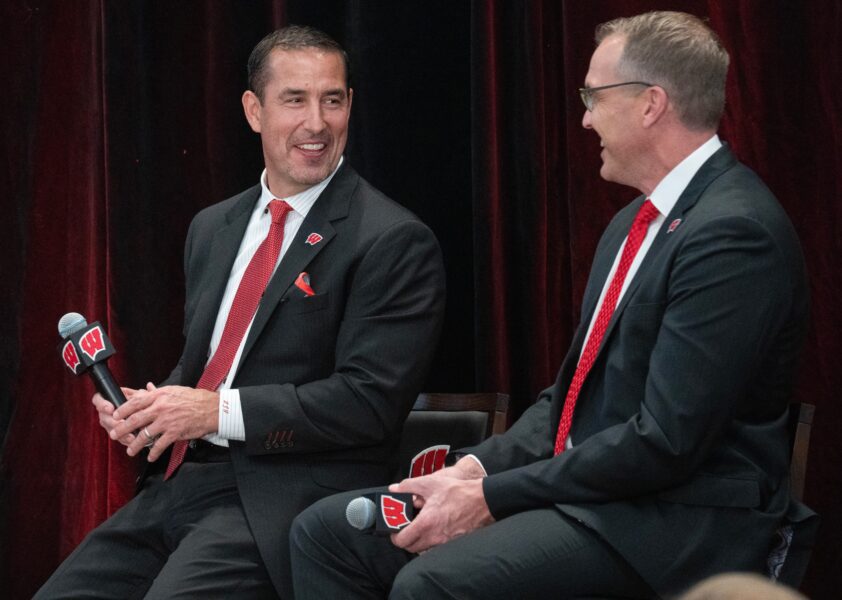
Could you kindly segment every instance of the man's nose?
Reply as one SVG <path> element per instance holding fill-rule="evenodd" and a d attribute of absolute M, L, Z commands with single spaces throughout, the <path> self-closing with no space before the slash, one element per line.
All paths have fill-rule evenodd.
<path fill-rule="evenodd" d="M 583 115 L 582 122 L 582 124 L 583 128 L 587 129 L 591 129 L 592 128 L 591 117 L 591 111 L 587 110 L 586 109 Z"/>
<path fill-rule="evenodd" d="M 326 124 L 323 112 L 324 109 L 320 102 L 315 102 L 308 106 L 306 119 L 304 124 L 307 130 L 313 132 L 320 132 L 325 128 Z"/>

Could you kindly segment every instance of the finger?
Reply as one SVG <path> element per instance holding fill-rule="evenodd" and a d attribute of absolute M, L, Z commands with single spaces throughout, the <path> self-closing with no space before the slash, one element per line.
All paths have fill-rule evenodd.
<path fill-rule="evenodd" d="M 431 484 L 428 476 L 420 476 L 422 477 L 411 478 L 402 480 L 400 483 L 390 485 L 389 490 L 396 493 L 408 493 L 415 494 L 420 496 L 427 497 L 431 488 Z"/>
<path fill-rule="evenodd" d="M 126 419 L 134 413 L 147 407 L 153 402 L 154 399 L 148 392 L 140 391 L 134 395 L 129 400 L 114 411 L 115 419 Z"/>
<path fill-rule="evenodd" d="M 156 439 L 155 443 L 149 449 L 149 453 L 147 459 L 150 462 L 155 462 L 161 455 L 172 443 L 176 441 L 176 436 L 166 433 Z"/>
<path fill-rule="evenodd" d="M 104 413 L 111 414 L 115 409 L 113 405 L 102 397 L 99 393 L 93 395 L 91 402 L 99 413 Z"/>
<path fill-rule="evenodd" d="M 146 447 L 147 440 L 146 436 L 140 429 L 138 434 L 133 437 L 132 441 L 128 444 L 127 449 L 127 454 L 130 456 L 135 456 Z"/>
<path fill-rule="evenodd" d="M 120 421 L 116 421 L 113 428 L 110 433 L 112 439 L 119 439 L 130 433 L 137 434 L 142 428 L 151 424 L 155 416 L 148 411 L 141 410 L 130 415 L 126 418 Z"/>
<path fill-rule="evenodd" d="M 393 544 L 410 552 L 414 552 L 413 548 L 419 546 L 419 539 L 422 535 L 423 531 L 423 525 L 418 520 L 420 516 L 419 514 L 416 519 L 397 533 L 390 535 Z"/>
<path fill-rule="evenodd" d="M 157 389 L 157 387 L 151 382 L 147 382 L 146 386 L 146 390 L 149 391 L 153 391 Z"/>

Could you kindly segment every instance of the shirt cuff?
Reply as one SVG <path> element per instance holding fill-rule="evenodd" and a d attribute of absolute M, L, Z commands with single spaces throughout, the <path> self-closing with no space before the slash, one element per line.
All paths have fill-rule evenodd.
<path fill-rule="evenodd" d="M 218 436 L 228 440 L 245 441 L 245 432 L 241 401 L 238 389 L 220 390 Z"/>

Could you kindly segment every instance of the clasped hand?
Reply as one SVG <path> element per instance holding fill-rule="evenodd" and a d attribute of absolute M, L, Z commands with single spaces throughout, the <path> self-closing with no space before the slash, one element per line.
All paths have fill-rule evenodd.
<path fill-rule="evenodd" d="M 148 461 L 154 462 L 168 446 L 176 441 L 200 438 L 217 430 L 219 394 L 211 391 L 178 386 L 166 386 L 158 389 L 150 382 L 145 389 L 122 388 L 128 401 L 116 409 L 98 393 L 93 396 L 92 401 L 98 413 L 101 426 L 106 430 L 111 438 L 125 445 L 129 456 L 135 456 L 145 447 L 149 447 Z"/>
<path fill-rule="evenodd" d="M 391 535 L 392 543 L 412 553 L 419 553 L 492 523 L 494 520 L 485 501 L 481 479 L 474 470 L 460 468 L 460 463 L 474 459 L 464 458 L 456 465 L 429 475 L 408 479 L 388 487 L 391 492 L 413 493 L 415 507 L 421 509 L 414 520 L 398 533 Z"/>

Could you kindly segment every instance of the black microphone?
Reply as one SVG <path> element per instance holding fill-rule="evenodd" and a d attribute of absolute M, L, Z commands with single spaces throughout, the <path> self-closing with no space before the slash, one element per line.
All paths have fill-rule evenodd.
<path fill-rule="evenodd" d="M 84 317 L 78 313 L 67 313 L 59 320 L 58 331 L 63 340 L 59 347 L 60 354 L 65 364 L 75 376 L 87 372 L 91 377 L 99 393 L 116 407 L 125 403 L 126 399 L 120 387 L 115 381 L 107 366 L 106 361 L 115 351 L 102 326 L 97 322 L 89 325 Z"/>
<path fill-rule="evenodd" d="M 352 500 L 346 507 L 346 519 L 351 526 L 361 531 L 373 533 L 377 535 L 388 535 L 399 531 L 409 524 L 416 515 L 416 510 L 412 501 L 412 494 L 404 493 L 379 492 L 364 495 Z"/>

